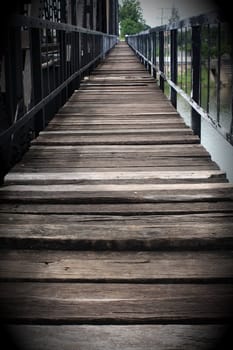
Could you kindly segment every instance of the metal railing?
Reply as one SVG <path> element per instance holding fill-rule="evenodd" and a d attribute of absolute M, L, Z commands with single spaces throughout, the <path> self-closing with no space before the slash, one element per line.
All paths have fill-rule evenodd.
<path fill-rule="evenodd" d="M 126 36 L 126 40 L 147 68 L 157 80 L 160 88 L 168 94 L 173 105 L 177 108 L 177 93 L 191 106 L 191 125 L 195 134 L 200 136 L 201 132 L 201 118 L 203 118 L 212 124 L 215 129 L 228 141 L 233 144 L 232 89 L 232 70 L 233 66 L 232 61 L 232 50 L 231 31 L 228 23 L 221 19 L 218 13 L 213 12 L 208 14 L 194 17 L 172 24 L 153 28 L 135 35 Z"/>
<path fill-rule="evenodd" d="M 117 42 L 117 36 L 110 35 L 66 24 L 53 22 L 25 16 L 14 16 L 9 23 L 9 27 L 6 32 L 7 38 L 7 51 L 0 66 L 4 66 L 4 81 L 1 85 L 1 98 L 4 102 L 4 113 L 6 124 L 0 131 L 0 181 L 3 181 L 4 176 L 15 163 L 20 159 L 29 146 L 32 139 L 38 135 L 40 131 L 44 129 L 50 120 L 58 110 L 67 100 L 74 90 L 78 88 L 83 77 L 88 74 Z"/>

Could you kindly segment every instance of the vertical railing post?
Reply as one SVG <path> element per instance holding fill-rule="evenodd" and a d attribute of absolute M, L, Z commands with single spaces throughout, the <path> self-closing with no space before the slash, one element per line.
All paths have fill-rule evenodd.
<path fill-rule="evenodd" d="M 144 49 L 144 57 L 147 58 L 147 47 L 148 49 L 147 40 L 147 35 L 143 35 Z M 144 60 L 144 65 L 146 68 L 147 70 L 147 62 L 145 58 Z"/>
<path fill-rule="evenodd" d="M 65 81 L 66 77 L 65 78 L 66 70 L 66 63 L 65 44 L 65 34 L 63 31 L 59 31 L 59 40 L 60 66 L 59 68 L 60 70 L 59 74 L 60 78 L 59 84 L 61 84 Z M 62 105 L 65 103 L 66 99 L 66 89 L 63 89 L 60 94 L 60 105 Z"/>
<path fill-rule="evenodd" d="M 192 81 L 193 85 L 192 90 L 192 96 L 193 100 L 199 104 L 200 100 L 200 73 L 201 51 L 201 27 L 199 26 L 194 26 L 196 27 L 192 27 Z M 191 121 L 191 126 L 193 130 L 195 135 L 201 136 L 201 121 L 199 113 L 197 113 L 197 111 L 192 108 Z"/>
<path fill-rule="evenodd" d="M 164 33 L 165 32 L 161 31 L 159 33 L 159 68 L 160 72 L 164 73 Z M 162 75 L 160 73 L 160 88 L 164 93 L 164 79 Z"/>
<path fill-rule="evenodd" d="M 150 63 L 149 65 L 150 57 L 150 36 L 148 33 L 146 36 L 147 48 L 147 52 L 146 57 L 148 61 L 147 62 L 147 69 L 149 72 L 150 68 Z"/>
<path fill-rule="evenodd" d="M 6 82 L 6 88 L 8 92 L 6 95 L 7 105 L 9 109 L 8 112 L 10 116 L 9 120 L 10 124 L 14 123 L 19 116 L 23 114 L 24 103 L 23 102 L 24 97 L 23 88 L 23 74 L 22 76 L 23 68 L 23 60 L 21 40 L 21 27 L 15 27 L 13 28 L 9 28 L 8 46 L 6 62 L 6 69 L 7 73 Z M 18 109 L 18 116 L 17 114 Z"/>
<path fill-rule="evenodd" d="M 177 84 L 177 42 L 177 29 L 173 29 L 172 31 L 171 29 L 171 58 L 170 56 L 171 63 L 170 61 L 171 67 L 171 79 L 173 83 Z M 172 87 L 171 88 L 171 102 L 172 104 L 176 109 L 177 105 L 177 94 L 176 90 Z"/>
<path fill-rule="evenodd" d="M 143 53 L 143 48 L 142 39 L 142 35 L 140 35 L 140 44 L 139 49 L 140 53 Z M 143 60 L 141 56 L 140 59 L 141 63 L 143 63 Z"/>
<path fill-rule="evenodd" d="M 35 28 L 31 28 L 31 58 L 32 70 L 33 92 L 33 104 L 35 105 L 40 102 L 43 98 L 43 81 L 42 70 L 41 47 L 41 36 L 40 29 Z M 39 133 L 39 132 L 45 128 L 45 122 L 44 109 L 42 109 L 35 115 L 34 122 L 35 131 L 36 137 Z"/>
<path fill-rule="evenodd" d="M 142 51 L 143 57 L 144 55 L 145 57 L 145 47 L 144 36 L 142 33 L 141 38 Z M 144 56 L 142 59 L 142 62 L 145 66 L 145 61 Z"/>
<path fill-rule="evenodd" d="M 230 132 L 227 137 L 228 137 L 228 139 L 233 146 L 233 97 L 232 95 L 231 104 L 231 121 L 230 128 Z M 232 93 L 233 95 L 233 90 Z"/>
<path fill-rule="evenodd" d="M 221 87 L 221 25 L 222 24 L 218 23 L 217 38 L 217 122 L 220 123 L 220 117 L 221 99 L 220 95 Z"/>
<path fill-rule="evenodd" d="M 155 32 L 151 34 L 153 34 L 153 40 L 154 44 L 153 47 L 154 49 L 153 53 L 154 59 L 154 64 L 155 68 L 153 70 L 153 75 L 157 82 L 157 62 L 158 64 L 157 59 L 157 32 Z"/>
<path fill-rule="evenodd" d="M 77 72 L 80 68 L 80 64 L 81 60 L 80 40 L 81 42 L 80 32 L 77 32 L 76 35 L 76 61 L 77 67 L 76 65 Z M 80 86 L 80 76 L 78 76 L 77 79 L 77 86 L 76 88 L 77 90 Z"/>
<path fill-rule="evenodd" d="M 150 55 L 151 67 L 151 71 L 150 71 L 152 78 L 154 75 L 154 67 L 153 69 L 154 61 L 154 37 L 153 33 L 151 33 L 149 34 L 150 38 L 150 42 L 151 44 L 150 43 L 151 50 Z"/>

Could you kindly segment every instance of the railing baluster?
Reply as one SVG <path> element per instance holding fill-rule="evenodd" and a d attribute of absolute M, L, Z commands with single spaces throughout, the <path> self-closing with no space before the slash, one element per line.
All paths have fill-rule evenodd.
<path fill-rule="evenodd" d="M 230 115 L 231 120 L 226 124 L 231 125 L 226 127 L 221 119 L 221 113 L 226 103 L 222 105 L 221 94 L 222 82 L 221 69 L 224 69 L 221 63 L 225 61 L 225 70 L 229 69 L 229 65 L 233 70 L 232 59 L 232 42 L 230 47 L 229 39 L 223 44 L 221 38 L 221 31 L 226 22 L 217 11 L 211 13 L 189 18 L 170 25 L 165 25 L 153 28 L 138 34 L 127 36 L 127 41 L 142 62 L 146 67 L 151 66 L 155 67 L 155 75 L 160 74 L 159 83 L 160 88 L 164 93 L 165 81 L 171 89 L 171 102 L 175 108 L 177 104 L 177 92 L 191 106 L 191 123 L 194 133 L 200 137 L 201 135 L 201 117 L 208 122 L 227 140 L 233 144 L 233 117 Z M 210 38 L 210 25 L 218 29 L 214 38 L 215 45 L 211 45 Z M 206 34 L 205 28 L 207 28 L 208 42 L 201 40 L 201 33 Z M 217 113 L 217 117 L 209 106 L 209 102 L 218 106 L 215 109 Z M 178 46 L 181 51 L 179 54 L 179 60 L 181 57 L 181 69 L 178 70 Z M 201 58 L 208 58 L 204 64 L 208 66 L 203 70 L 203 64 L 201 65 Z M 211 97 L 214 83 L 215 99 Z M 225 78 L 226 83 L 230 87 L 230 78 Z M 225 32 L 226 38 L 229 36 L 229 32 Z M 210 66 L 216 61 L 216 67 Z M 227 107 L 231 111 L 230 101 Z M 150 38 L 155 35 L 155 40 Z M 221 57 L 225 54 L 226 58 Z M 190 65 L 192 69 L 190 72 Z"/>
<path fill-rule="evenodd" d="M 159 33 L 159 68 L 160 72 L 164 73 L 164 33 L 165 32 L 161 31 Z M 164 93 L 164 78 L 161 74 L 160 77 L 160 88 Z"/>
<path fill-rule="evenodd" d="M 171 71 L 171 79 L 176 85 L 177 83 L 177 29 L 173 29 L 175 30 L 171 30 L 171 53 L 170 57 Z M 174 107 L 176 108 L 177 106 L 177 94 L 176 90 L 172 87 L 171 88 L 171 101 Z"/>
<path fill-rule="evenodd" d="M 219 22 L 217 32 L 217 119 L 218 125 L 220 122 L 220 98 L 221 80 L 221 25 Z"/>
<path fill-rule="evenodd" d="M 150 58 L 151 64 L 150 71 L 152 78 L 154 75 L 154 70 L 153 66 L 155 62 L 154 59 L 154 37 L 153 33 L 150 33 L 149 36 L 151 50 L 150 53 Z"/>
<path fill-rule="evenodd" d="M 200 26 L 196 26 L 192 27 L 192 97 L 194 101 L 199 105 L 200 95 L 200 57 L 201 49 L 200 51 L 201 43 Z M 191 125 L 194 132 L 194 133 L 200 137 L 201 133 L 201 122 L 200 115 L 193 107 L 192 109 L 192 114 Z"/>
<path fill-rule="evenodd" d="M 31 60 L 32 68 L 33 90 L 33 105 L 36 105 L 42 99 L 44 95 L 43 90 L 43 74 L 42 70 L 41 47 L 41 34 L 40 29 L 36 28 L 32 28 L 31 31 Z M 45 128 L 45 124 L 44 109 L 42 109 L 35 115 L 34 119 L 35 135 L 38 135 L 40 131 L 44 129 Z"/>

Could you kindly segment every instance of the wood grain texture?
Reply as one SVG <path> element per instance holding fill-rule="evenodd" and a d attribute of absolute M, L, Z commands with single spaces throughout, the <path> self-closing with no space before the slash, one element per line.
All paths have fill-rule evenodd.
<path fill-rule="evenodd" d="M 131 191 L 124 190 L 127 186 L 123 189 L 122 190 L 108 186 L 107 184 L 101 188 L 101 192 L 95 189 L 95 185 L 89 185 L 88 187 L 71 185 L 66 185 L 66 187 L 56 185 L 46 186 L 39 185 L 36 187 L 31 188 L 28 186 L 23 187 L 18 185 L 6 188 L 6 187 L 0 190 L 0 202 L 3 203 L 50 203 L 48 204 L 63 203 L 69 204 L 74 203 L 119 203 L 146 203 L 181 202 L 220 201 L 232 201 L 233 197 L 233 192 L 231 188 L 221 183 L 216 185 L 211 188 L 212 183 L 205 188 L 204 186 L 193 188 L 183 188 L 178 189 L 174 187 L 169 189 L 162 187 L 155 189 L 141 190 L 135 185 Z"/>
<path fill-rule="evenodd" d="M 203 323 L 227 321 L 232 320 L 232 308 L 233 286 L 226 284 L 217 285 L 183 284 L 172 285 L 156 284 L 119 284 L 67 283 L 10 283 L 5 282 L 0 284 L 0 305 L 6 319 L 10 321 L 19 321 L 27 323 L 50 323 L 54 324 L 61 323 L 65 324 L 96 323 L 112 324 L 123 323 L 188 323 L 198 322 Z"/>
<path fill-rule="evenodd" d="M 191 283 L 200 282 L 204 283 L 229 281 L 233 280 L 233 251 L 218 252 L 214 251 L 210 252 L 145 252 L 130 252 L 132 251 L 118 252 L 70 251 L 68 255 L 65 251 L 2 250 L 0 258 L 0 279 L 11 281 L 21 280 L 28 281 L 52 281 L 101 282 L 152 283 L 160 282 L 167 283 Z"/>
<path fill-rule="evenodd" d="M 78 350 L 148 350 L 152 350 L 156 349 L 163 350 L 179 350 L 183 349 L 188 350 L 220 350 L 222 345 L 228 346 L 226 342 L 226 330 L 224 326 L 220 325 L 130 325 L 118 326 L 114 325 L 104 326 L 84 325 L 74 326 L 55 326 L 15 325 L 9 327 L 9 331 L 14 334 L 17 342 L 22 344 L 23 349 L 28 350 L 54 350 L 61 349 L 72 350 L 76 350 L 78 345 Z M 219 345 L 219 349 L 214 347 Z"/>
<path fill-rule="evenodd" d="M 114 181 L 119 184 L 128 181 L 135 181 L 135 183 L 141 181 L 142 183 L 152 181 L 154 184 L 158 182 L 171 182 L 177 183 L 180 181 L 181 183 L 188 182 L 204 182 L 206 181 L 211 182 L 212 179 L 215 182 L 226 182 L 225 173 L 217 170 L 207 171 L 176 171 L 165 172 L 147 171 L 136 171 L 132 172 L 126 172 L 114 171 L 106 173 L 107 172 L 89 172 L 57 173 L 42 173 L 44 172 L 36 173 L 11 173 L 6 176 L 5 180 L 5 184 L 35 184 L 39 185 L 68 183 L 73 184 L 81 182 L 82 184 L 95 182 L 114 183 Z"/>
<path fill-rule="evenodd" d="M 221 170 L 158 87 L 155 81 L 124 43 L 119 43 L 90 75 L 82 80 L 81 84 L 40 135 L 33 141 L 29 150 L 5 178 L 5 183 L 0 189 L 0 295 L 1 319 L 6 323 L 11 323 L 10 330 L 24 350 L 99 350 L 153 350 L 211 350 L 217 342 L 224 349 L 221 337 L 233 319 L 233 185 L 228 183 L 225 172 Z"/>
<path fill-rule="evenodd" d="M 153 214 L 164 215 L 185 214 L 212 213 L 233 213 L 233 202 L 229 201 L 217 202 L 203 202 L 198 201 L 196 202 L 178 202 L 174 205 L 173 203 L 135 203 L 121 204 L 117 203 L 113 204 L 50 204 L 39 204 L 35 203 L 23 204 L 0 204 L 0 212 L 10 214 L 16 213 L 27 214 L 64 214 L 68 215 L 83 214 L 91 214 L 100 215 L 98 214 L 116 215 L 120 214 L 125 216 L 134 215 L 149 215 Z"/>

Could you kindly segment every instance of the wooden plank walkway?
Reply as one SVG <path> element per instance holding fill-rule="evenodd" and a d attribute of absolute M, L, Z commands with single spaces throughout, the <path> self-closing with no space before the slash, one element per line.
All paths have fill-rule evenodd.
<path fill-rule="evenodd" d="M 0 188 L 0 240 L 2 248 L 0 258 L 0 302 L 3 319 L 25 350 L 75 350 L 133 350 L 154 349 L 205 350 L 214 348 L 232 321 L 233 275 L 233 187 L 226 180 L 225 173 L 221 171 L 156 85 L 155 80 L 148 74 L 128 47 L 121 42 L 82 85 L 33 143 L 29 151 L 7 176 L 4 186 Z"/>

